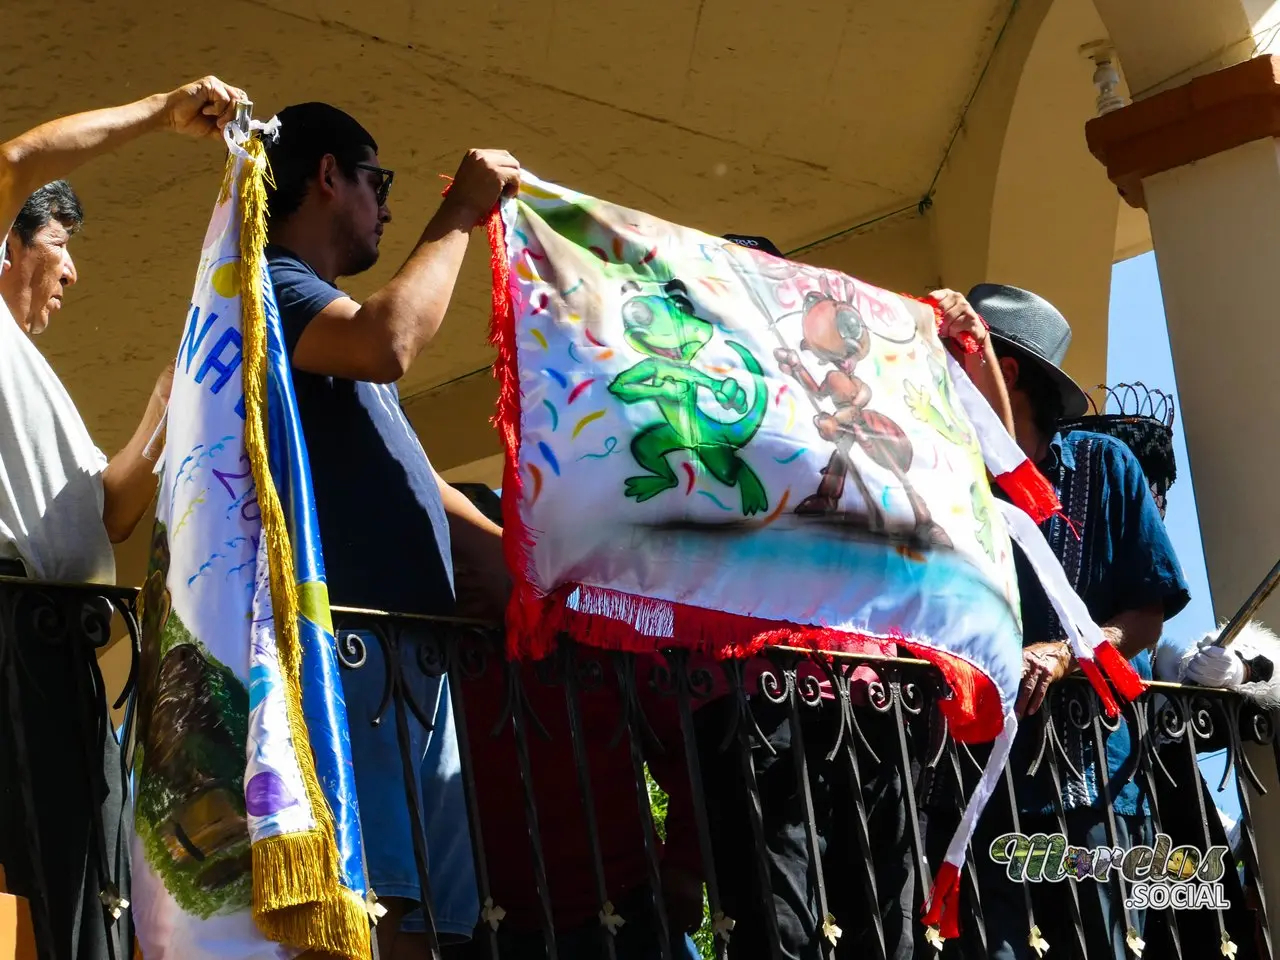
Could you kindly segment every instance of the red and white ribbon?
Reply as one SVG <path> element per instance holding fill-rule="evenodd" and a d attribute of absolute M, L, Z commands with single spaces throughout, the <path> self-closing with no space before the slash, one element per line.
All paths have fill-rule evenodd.
<path fill-rule="evenodd" d="M 1060 512 L 1061 505 L 1053 486 L 1027 457 L 959 363 L 948 353 L 948 368 L 959 402 L 974 429 L 984 460 L 997 483 L 1017 506 L 1039 523 Z"/>
<path fill-rule="evenodd" d="M 1002 731 L 994 741 L 981 777 L 971 796 L 941 864 L 935 876 L 932 889 L 923 916 L 925 926 L 936 927 L 943 939 L 953 939 L 959 935 L 959 911 L 960 871 L 966 861 L 966 851 L 975 831 L 977 823 L 1004 771 L 1016 735 L 1018 724 L 1015 715 L 1011 709 L 1005 713 Z"/>

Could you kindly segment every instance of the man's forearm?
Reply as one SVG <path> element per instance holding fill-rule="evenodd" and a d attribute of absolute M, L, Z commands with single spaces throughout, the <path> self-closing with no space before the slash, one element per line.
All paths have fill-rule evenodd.
<path fill-rule="evenodd" d="M 159 427 L 167 405 L 153 392 L 145 413 L 134 434 L 126 446 L 111 459 L 103 475 L 104 495 L 103 522 L 112 543 L 124 542 L 130 536 L 148 509 L 156 491 L 157 479 L 154 473 L 154 451 L 148 451 L 147 447 Z"/>
<path fill-rule="evenodd" d="M 502 529 L 486 517 L 466 496 L 446 482 L 436 476 L 443 504 L 449 521 L 451 538 L 457 550 L 468 558 L 469 562 L 482 569 L 487 569 L 496 563 L 501 564 Z"/>
<path fill-rule="evenodd" d="M 1163 628 L 1164 616 L 1163 604 L 1158 603 L 1122 612 L 1102 626 L 1104 637 L 1115 646 L 1126 660 L 1132 659 L 1144 650 L 1154 649 L 1159 640 Z"/>
<path fill-rule="evenodd" d="M 1000 366 L 989 336 L 977 353 L 962 355 L 961 364 L 971 380 L 995 412 L 1010 435 L 1014 436 L 1014 423 L 1010 400 Z"/>
<path fill-rule="evenodd" d="M 511 583 L 504 557 L 501 528 L 486 517 L 466 496 L 443 480 L 437 473 L 436 479 L 448 520 L 454 555 L 460 560 L 462 565 L 477 578 L 473 592 L 478 595 L 482 607 L 488 612 L 504 610 L 511 588 Z"/>
<path fill-rule="evenodd" d="M 475 222 L 475 215 L 451 205 L 446 200 L 428 224 L 410 257 L 391 280 L 363 303 L 359 312 L 359 322 L 371 322 L 381 325 L 402 375 L 437 332 L 447 311 L 468 245 L 470 232 Z"/>
<path fill-rule="evenodd" d="M 129 104 L 82 113 L 47 122 L 24 133 L 0 146 L 0 225 L 6 234 L 27 197 L 45 183 L 64 177 L 85 162 L 161 125 L 165 114 L 166 94 L 158 94 Z"/>

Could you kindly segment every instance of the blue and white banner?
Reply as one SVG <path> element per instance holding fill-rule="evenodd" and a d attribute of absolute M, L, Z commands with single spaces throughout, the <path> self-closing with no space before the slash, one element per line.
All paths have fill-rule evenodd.
<path fill-rule="evenodd" d="M 369 910 L 346 716 L 337 665 L 307 458 L 282 333 L 262 250 L 265 239 L 264 153 L 260 138 L 229 135 L 229 175 L 207 231 L 176 366 L 148 577 L 140 600 L 143 648 L 138 690 L 133 908 L 145 960 L 281 957 L 312 949 L 352 959 L 370 956 Z"/>

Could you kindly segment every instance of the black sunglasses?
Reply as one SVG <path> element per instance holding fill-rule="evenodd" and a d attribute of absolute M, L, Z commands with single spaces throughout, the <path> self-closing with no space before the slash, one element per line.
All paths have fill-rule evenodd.
<path fill-rule="evenodd" d="M 365 163 L 356 163 L 356 168 L 377 174 L 380 178 L 375 190 L 376 199 L 379 206 L 384 205 L 394 178 L 394 171 Z"/>

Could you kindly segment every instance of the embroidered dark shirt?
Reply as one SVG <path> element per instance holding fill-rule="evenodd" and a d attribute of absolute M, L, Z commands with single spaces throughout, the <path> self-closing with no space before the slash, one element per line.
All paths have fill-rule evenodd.
<path fill-rule="evenodd" d="M 1128 447 L 1113 437 L 1085 431 L 1068 431 L 1052 438 L 1048 460 L 1039 466 L 1057 490 L 1065 512 L 1079 533 L 1079 538 L 1059 516 L 1051 519 L 1040 527 L 1095 622 L 1101 626 L 1123 612 L 1160 603 L 1167 621 L 1189 603 L 1188 587 L 1142 469 Z M 1131 815 L 1148 809 L 1134 776 L 1138 760 L 1127 725 L 1122 719 L 1116 731 L 1103 730 L 1108 771 L 1105 789 L 1098 774 L 1092 728 L 1081 732 L 1061 713 L 1054 724 L 1067 757 L 1082 779 L 1060 762 L 1063 804 L 1066 810 L 1096 806 L 1109 795 L 1117 813 Z M 1020 553 L 1015 551 L 1023 620 L 1024 645 L 1064 639 L 1064 633 L 1039 582 Z M 1033 777 L 1017 777 L 1019 805 L 1024 812 L 1052 813 L 1052 782 L 1046 761 Z M 1038 717 L 1024 718 L 1013 751 L 1013 770 L 1026 771 L 1040 750 L 1041 726 Z M 1150 653 L 1144 651 L 1131 661 L 1142 677 L 1151 679 Z"/>

